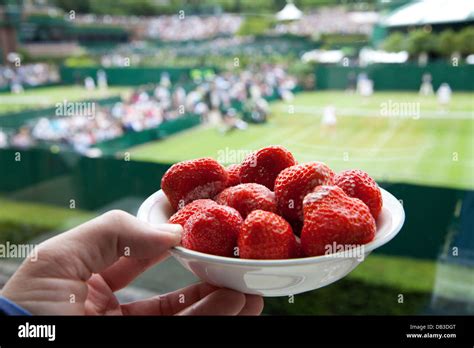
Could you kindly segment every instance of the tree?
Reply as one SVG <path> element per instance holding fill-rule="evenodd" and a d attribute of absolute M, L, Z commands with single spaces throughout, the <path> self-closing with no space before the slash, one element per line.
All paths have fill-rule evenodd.
<path fill-rule="evenodd" d="M 270 29 L 273 24 L 273 20 L 269 18 L 265 17 L 255 16 L 247 16 L 245 20 L 239 29 L 238 34 L 242 36 L 255 35 L 260 35 L 266 33 Z"/>
<path fill-rule="evenodd" d="M 474 26 L 470 26 L 463 29 L 458 33 L 457 38 L 458 51 L 462 54 L 466 56 L 470 54 L 474 54 Z"/>
<path fill-rule="evenodd" d="M 399 52 L 405 50 L 405 36 L 400 32 L 394 32 L 388 36 L 384 41 L 382 44 L 382 48 L 386 51 L 391 52 Z"/>
<path fill-rule="evenodd" d="M 434 52 L 435 42 L 435 35 L 422 29 L 414 30 L 409 32 L 406 43 L 406 49 L 409 53 L 409 54 L 413 56 L 417 56 L 423 53 L 428 54 Z"/>
<path fill-rule="evenodd" d="M 440 33 L 436 39 L 435 51 L 444 57 L 449 57 L 456 51 L 457 45 L 457 36 L 453 30 L 447 29 Z"/>

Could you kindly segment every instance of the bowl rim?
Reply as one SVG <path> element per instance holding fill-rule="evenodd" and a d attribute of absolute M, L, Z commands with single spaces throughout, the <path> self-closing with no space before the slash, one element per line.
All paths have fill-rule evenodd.
<path fill-rule="evenodd" d="M 175 246 L 170 251 L 173 256 L 198 259 L 202 261 L 213 263 L 241 266 L 257 267 L 264 266 L 292 266 L 313 264 L 330 260 L 342 260 L 347 259 L 358 258 L 361 256 L 350 256 L 344 255 L 355 248 L 324 255 L 300 258 L 271 260 L 244 259 L 227 257 L 209 254 L 185 248 L 181 246 Z M 377 248 L 387 243 L 397 235 L 403 226 L 405 219 L 405 213 L 402 205 L 399 200 L 390 193 L 384 189 L 380 187 L 383 203 L 382 211 L 388 211 L 390 220 L 390 230 L 380 238 L 375 238 L 370 242 L 362 245 L 363 249 L 364 257 Z M 137 217 L 142 221 L 149 222 L 149 213 L 157 201 L 166 197 L 163 191 L 159 190 L 154 193 L 146 199 L 140 207 L 137 213 Z"/>

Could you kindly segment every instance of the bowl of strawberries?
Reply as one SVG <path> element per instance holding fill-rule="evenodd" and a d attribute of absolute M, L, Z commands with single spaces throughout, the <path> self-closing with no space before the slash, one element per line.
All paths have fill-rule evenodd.
<path fill-rule="evenodd" d="M 395 237 L 403 225 L 405 216 L 402 205 L 392 194 L 380 188 L 367 173 L 356 169 L 335 173 L 326 164 L 317 161 L 298 164 L 290 152 L 281 146 L 269 146 L 251 153 L 239 164 L 232 165 L 226 168 L 212 158 L 203 158 L 180 162 L 172 165 L 162 178 L 161 189 L 146 199 L 139 209 L 138 218 L 151 224 L 171 223 L 183 225 L 182 244 L 171 250 L 171 254 L 186 268 L 202 280 L 211 284 L 236 290 L 245 293 L 266 296 L 289 296 L 323 287 L 344 277 L 356 267 L 375 249 L 385 244 Z"/>

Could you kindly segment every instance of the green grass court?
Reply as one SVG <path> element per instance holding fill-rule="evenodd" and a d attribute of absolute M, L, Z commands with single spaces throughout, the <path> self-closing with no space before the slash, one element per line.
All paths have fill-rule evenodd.
<path fill-rule="evenodd" d="M 129 88 L 121 87 L 110 87 L 105 91 L 96 90 L 92 91 L 88 91 L 82 86 L 56 86 L 52 87 L 44 87 L 25 90 L 22 94 L 16 95 L 9 92 L 4 92 L 0 93 L 0 115 L 13 112 L 18 112 L 24 110 L 49 107 L 53 106 L 57 103 L 65 100 L 73 102 L 78 101 L 104 98 L 118 95 L 123 92 L 129 90 Z"/>
<path fill-rule="evenodd" d="M 412 92 L 381 92 L 365 99 L 357 95 L 351 95 L 344 92 L 329 91 L 325 92 L 309 92 L 298 94 L 291 103 L 278 102 L 271 104 L 272 114 L 270 120 L 264 125 L 252 125 L 245 131 L 235 131 L 225 134 L 219 131 L 219 127 L 202 126 L 166 139 L 135 147 L 130 149 L 132 160 L 164 162 L 171 163 L 187 159 L 208 156 L 218 159 L 220 154 L 242 150 L 249 151 L 273 144 L 283 145 L 293 152 L 299 162 L 317 160 L 325 162 L 337 171 L 350 168 L 360 168 L 382 181 L 399 182 L 456 188 L 474 188 L 474 178 L 472 174 L 474 167 L 474 95 L 469 93 L 454 93 L 448 109 L 443 111 L 435 97 L 422 97 Z M 334 130 L 321 126 L 322 109 L 329 104 L 335 106 L 338 123 Z M 399 116 L 392 106 L 410 102 L 419 108 L 419 113 Z M 389 110 L 391 116 L 382 116 L 383 110 Z"/>

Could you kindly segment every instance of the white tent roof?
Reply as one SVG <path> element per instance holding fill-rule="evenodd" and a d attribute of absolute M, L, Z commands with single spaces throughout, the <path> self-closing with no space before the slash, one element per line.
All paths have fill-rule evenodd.
<path fill-rule="evenodd" d="M 447 23 L 452 22 L 462 22 L 474 19 L 474 0 L 421 0 L 402 7 L 396 10 L 382 20 L 382 24 L 389 27 L 398 26 L 433 24 Z"/>
<path fill-rule="evenodd" d="M 302 11 L 297 8 L 292 2 L 288 2 L 283 9 L 276 14 L 276 18 L 281 21 L 296 20 L 300 19 L 302 16 Z"/>

